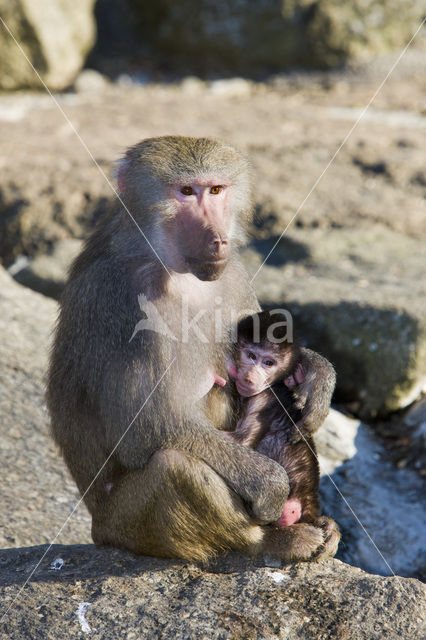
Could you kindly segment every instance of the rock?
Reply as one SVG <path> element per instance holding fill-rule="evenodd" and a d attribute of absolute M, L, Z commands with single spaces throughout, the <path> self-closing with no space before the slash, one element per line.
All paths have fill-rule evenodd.
<path fill-rule="evenodd" d="M 56 90 L 69 86 L 83 64 L 87 54 L 94 43 L 95 29 L 93 14 L 94 0 L 76 0 L 72 3 L 57 2 L 45 3 L 35 0 L 0 0 L 0 15 L 17 41 L 19 46 L 13 40 L 11 36 L 3 26 L 0 30 L 0 88 L 7 90 L 19 89 L 23 87 L 41 89 L 41 82 L 25 58 L 25 54 L 49 88 Z"/>
<path fill-rule="evenodd" d="M 0 123 L 14 123 L 22 120 L 33 111 L 39 109 L 50 108 L 52 104 L 52 99 L 48 94 L 34 93 L 18 94 L 11 93 L 1 95 L 0 100 Z M 4 157 L 2 159 L 4 163 Z"/>
<path fill-rule="evenodd" d="M 367 425 L 332 411 L 322 427 L 315 436 L 322 475 L 321 484 L 321 499 L 324 512 L 338 521 L 343 534 L 337 557 L 374 574 L 414 576 L 426 579 L 426 512 L 424 508 L 424 483 L 419 475 L 413 470 L 395 468 L 379 439 Z"/>
<path fill-rule="evenodd" d="M 152 52 L 169 67 L 208 73 L 232 73 L 253 74 L 275 71 L 293 66 L 320 67 L 333 67 L 353 58 L 404 46 L 419 26 L 424 15 L 424 6 L 420 0 L 408 4 L 401 0 L 389 2 L 355 0 L 344 4 L 336 0 L 322 0 L 315 2 L 304 0 L 265 0 L 260 3 L 251 3 L 249 11 L 246 2 L 216 2 L 187 0 L 184 11 L 170 0 L 158 0 L 154 3 L 141 0 L 130 0 L 141 36 L 151 47 Z"/>
<path fill-rule="evenodd" d="M 194 76 L 186 76 L 180 84 L 180 88 L 182 92 L 188 95 L 198 95 L 205 90 L 205 83 L 200 79 Z"/>
<path fill-rule="evenodd" d="M 74 86 L 75 90 L 79 93 L 84 93 L 103 92 L 108 85 L 108 81 L 102 74 L 97 71 L 93 69 L 85 69 L 80 72 L 74 82 Z"/>
<path fill-rule="evenodd" d="M 78 255 L 82 248 L 83 242 L 77 239 L 68 238 L 57 242 L 49 253 L 45 255 L 39 255 L 35 259 L 25 261 L 22 268 L 19 270 L 19 262 L 12 265 L 8 270 L 18 282 L 34 290 L 56 299 L 58 299 L 66 281 L 69 268 L 74 258 Z"/>
<path fill-rule="evenodd" d="M 79 506 L 76 512 L 73 511 L 79 500 L 78 491 L 49 435 L 48 418 L 44 400 L 44 383 L 47 365 L 48 344 L 58 307 L 55 302 L 18 284 L 0 267 L 0 330 L 2 337 L 0 344 L 0 417 L 2 481 L 0 491 L 0 502 L 2 506 L 2 525 L 0 533 L 0 547 L 38 544 L 54 540 L 57 534 L 63 543 L 90 542 L 90 519 L 84 506 Z"/>
<path fill-rule="evenodd" d="M 318 459 L 320 466 L 321 476 L 327 476 L 332 475 L 345 462 L 354 457 L 357 453 L 357 448 L 355 444 L 356 435 L 360 424 L 358 420 L 352 419 L 331 408 L 330 412 L 320 429 L 315 436 L 315 441 L 317 449 Z"/>
<path fill-rule="evenodd" d="M 213 95 L 232 97 L 249 97 L 252 91 L 252 83 L 243 78 L 233 78 L 229 79 L 215 80 L 210 83 L 209 90 Z"/>
<path fill-rule="evenodd" d="M 426 479 L 426 398 L 423 396 L 418 403 L 415 403 L 408 411 L 403 418 L 398 421 L 397 432 L 402 441 L 403 449 L 402 454 L 399 458 L 398 462 L 400 466 L 404 466 L 409 463 L 413 467 L 420 472 L 420 474 Z"/>
<path fill-rule="evenodd" d="M 426 283 L 420 276 L 424 268 L 423 242 L 414 238 L 404 238 L 389 230 L 373 228 L 368 230 L 321 229 L 293 230 L 285 235 L 274 248 L 277 237 L 255 241 L 245 255 L 245 262 L 249 272 L 253 274 L 255 290 L 262 305 L 268 308 L 286 307 L 293 313 L 295 334 L 308 346 L 324 354 L 335 365 L 337 372 L 337 399 L 351 404 L 351 409 L 365 419 L 387 414 L 410 404 L 421 392 L 426 383 L 426 328 L 423 304 Z M 266 257 L 266 263 L 260 267 Z"/>
<path fill-rule="evenodd" d="M 92 638 L 156 638 L 229 640 L 236 638 L 295 640 L 299 638 L 365 640 L 398 640 L 402 638 L 421 640 L 424 636 L 426 595 L 425 586 L 416 580 L 396 577 L 386 578 L 370 575 L 335 560 L 320 564 L 300 564 L 278 570 L 253 565 L 246 558 L 233 554 L 204 567 L 193 564 L 136 556 L 113 549 L 97 549 L 91 545 L 67 546 L 54 545 L 50 550 L 44 547 L 0 551 L 3 585 L 0 591 L 6 615 L 1 622 L 5 637 L 12 639 L 41 638 L 45 640 L 88 635 Z M 22 593 L 18 590 L 28 578 L 29 582 Z M 41 563 L 34 574 L 30 573 L 41 559 Z"/>
<path fill-rule="evenodd" d="M 426 446 L 426 398 L 423 398 L 420 402 L 411 408 L 404 417 L 403 422 L 410 428 L 415 428 L 413 436 L 423 442 L 423 446 Z"/>
<path fill-rule="evenodd" d="M 151 75 L 146 73 L 140 72 L 135 73 L 123 73 L 118 76 L 116 80 L 117 85 L 122 88 L 129 88 L 134 87 L 140 85 L 144 85 L 149 84 L 152 80 Z"/>

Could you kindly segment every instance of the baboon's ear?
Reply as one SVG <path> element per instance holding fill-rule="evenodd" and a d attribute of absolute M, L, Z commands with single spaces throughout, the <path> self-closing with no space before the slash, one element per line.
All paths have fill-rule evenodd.
<path fill-rule="evenodd" d="M 130 167 L 132 163 L 131 158 L 131 151 L 129 148 L 126 152 L 124 157 L 120 161 L 115 171 L 115 175 L 120 192 L 125 193 L 127 189 L 128 183 L 128 175 Z"/>

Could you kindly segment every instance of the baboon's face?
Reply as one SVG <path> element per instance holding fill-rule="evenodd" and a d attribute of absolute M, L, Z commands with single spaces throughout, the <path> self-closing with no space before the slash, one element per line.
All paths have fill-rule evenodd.
<path fill-rule="evenodd" d="M 171 196 L 175 202 L 176 212 L 174 220 L 168 225 L 170 234 L 174 235 L 174 241 L 181 258 L 188 269 L 200 280 L 215 280 L 220 277 L 228 261 L 230 253 L 230 242 L 229 238 L 232 220 L 230 201 L 229 184 L 220 183 L 213 177 L 204 179 L 194 180 L 189 183 L 173 185 Z"/>

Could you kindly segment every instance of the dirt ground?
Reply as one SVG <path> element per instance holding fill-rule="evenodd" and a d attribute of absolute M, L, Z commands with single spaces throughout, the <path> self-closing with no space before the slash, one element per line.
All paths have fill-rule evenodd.
<path fill-rule="evenodd" d="M 243 80 L 217 81 L 210 84 L 191 79 L 168 85 L 139 85 L 107 84 L 100 90 L 63 94 L 55 97 L 57 104 L 46 93 L 4 95 L 0 97 L 0 164 L 2 175 L 0 191 L 1 258 L 7 266 L 21 253 L 33 255 L 46 250 L 59 237 L 84 236 L 93 219 L 106 207 L 113 193 L 101 172 L 109 176 L 114 164 L 126 147 L 145 137 L 165 134 L 204 135 L 223 138 L 247 152 L 252 162 L 255 181 L 254 197 L 258 216 L 253 232 L 258 238 L 281 233 L 291 220 L 291 227 L 354 228 L 387 227 L 401 234 L 419 237 L 426 232 L 426 173 L 424 151 L 426 144 L 426 52 L 408 52 L 383 86 L 358 124 L 356 122 L 395 62 L 397 56 L 388 56 L 355 71 L 277 76 L 266 83 L 256 84 Z"/>

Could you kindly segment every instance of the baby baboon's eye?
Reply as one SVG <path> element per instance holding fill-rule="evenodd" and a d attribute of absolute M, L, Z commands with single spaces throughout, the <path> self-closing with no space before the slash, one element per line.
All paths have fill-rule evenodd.
<path fill-rule="evenodd" d="M 218 185 L 211 187 L 210 192 L 211 194 L 216 195 L 223 191 L 223 187 L 221 185 Z"/>
<path fill-rule="evenodd" d="M 264 366 L 270 367 L 274 365 L 275 363 L 275 361 L 270 359 L 267 359 L 262 362 L 266 365 Z"/>
<path fill-rule="evenodd" d="M 183 186 L 180 191 L 181 191 L 182 194 L 186 196 L 189 196 L 194 194 L 192 187 L 188 186 Z"/>

